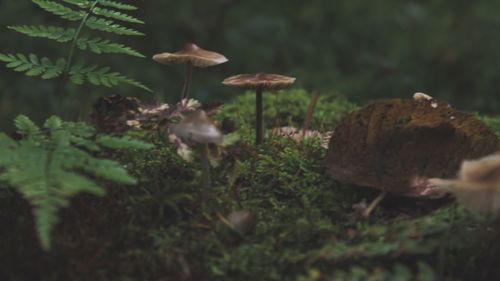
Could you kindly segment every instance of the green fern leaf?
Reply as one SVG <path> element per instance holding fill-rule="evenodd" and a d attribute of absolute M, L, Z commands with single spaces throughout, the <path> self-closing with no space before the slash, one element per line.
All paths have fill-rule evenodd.
<path fill-rule="evenodd" d="M 105 32 L 113 33 L 119 35 L 139 36 L 143 36 L 144 34 L 136 30 L 125 27 L 115 23 L 114 21 L 101 18 L 93 17 L 89 17 L 86 23 L 87 26 L 92 29 Z"/>
<path fill-rule="evenodd" d="M 92 3 L 91 1 L 83 0 L 62 0 L 63 2 L 74 5 L 80 7 L 78 8 L 86 9 L 91 7 Z"/>
<path fill-rule="evenodd" d="M 137 10 L 137 7 L 136 7 L 132 5 L 121 3 L 116 1 L 106 0 L 100 0 L 99 3 L 100 5 L 118 9 L 125 10 Z"/>
<path fill-rule="evenodd" d="M 60 209 L 68 206 L 71 198 L 77 194 L 84 192 L 98 196 L 104 195 L 105 190 L 94 181 L 94 177 L 105 179 L 122 184 L 133 184 L 137 181 L 127 173 L 123 166 L 114 161 L 96 158 L 88 153 L 85 148 L 75 145 L 70 139 L 75 138 L 83 139 L 87 142 L 99 146 L 94 140 L 96 137 L 92 128 L 82 123 L 63 122 L 60 118 L 53 116 L 44 123 L 43 131 L 27 117 L 21 115 L 14 120 L 18 130 L 24 137 L 21 141 L 15 142 L 5 134 L 0 134 L 0 179 L 7 182 L 32 204 L 37 231 L 42 247 L 47 250 L 51 247 L 51 233 L 59 221 L 58 214 Z M 139 146 L 136 141 L 124 139 L 120 144 L 124 148 L 128 147 L 138 149 L 147 145 Z"/>
<path fill-rule="evenodd" d="M 81 11 L 76 11 L 61 4 L 57 3 L 53 1 L 39 0 L 32 0 L 32 2 L 36 4 L 41 8 L 49 12 L 58 16 L 63 19 L 65 19 L 71 21 L 76 21 L 80 20 L 84 18 L 85 13 Z"/>
<path fill-rule="evenodd" d="M 102 85 L 108 87 L 112 87 L 121 83 L 132 85 L 151 92 L 151 90 L 141 83 L 126 77 L 117 72 L 111 72 L 109 68 L 85 67 L 81 66 L 71 67 L 75 46 L 82 50 L 89 50 L 97 54 L 108 53 L 124 54 L 139 57 L 145 57 L 141 53 L 127 46 L 99 38 L 79 37 L 81 27 L 86 26 L 91 29 L 121 35 L 145 35 L 134 29 L 117 24 L 114 20 L 143 24 L 144 22 L 132 16 L 112 9 L 127 10 L 134 10 L 136 7 L 115 1 L 98 0 L 94 1 L 86 0 L 60 0 L 64 3 L 76 6 L 80 9 L 72 9 L 53 0 L 31 0 L 41 8 L 64 19 L 72 21 L 81 21 L 79 29 L 69 28 L 65 29 L 60 27 L 40 25 L 36 26 L 22 25 L 8 27 L 11 29 L 31 37 L 44 38 L 63 43 L 72 42 L 68 61 L 61 58 L 54 61 L 46 57 L 39 58 L 35 53 L 28 56 L 21 54 L 0 54 L 0 61 L 6 62 L 6 67 L 18 72 L 23 72 L 28 76 L 38 76 L 44 79 L 52 79 L 60 76 L 64 73 L 71 71 L 70 80 L 75 84 L 79 85 L 87 81 L 94 85 Z M 108 8 L 96 7 L 97 3 Z M 101 17 L 90 16 L 91 12 Z"/>
<path fill-rule="evenodd" d="M 65 65 L 65 60 L 61 58 L 54 63 L 49 59 L 45 57 L 39 60 L 36 55 L 30 54 L 28 58 L 23 54 L 11 55 L 13 54 L 0 54 L 0 61 L 7 62 L 6 67 L 11 68 L 15 71 L 20 72 L 24 72 L 28 76 L 40 76 L 44 79 L 52 79 L 60 76 L 64 69 Z"/>
<path fill-rule="evenodd" d="M 14 121 L 17 132 L 21 134 L 26 136 L 33 135 L 37 135 L 41 134 L 41 131 L 39 127 L 26 116 L 24 115 L 20 115 L 16 117 Z"/>
<path fill-rule="evenodd" d="M 98 7 L 97 7 L 92 10 L 92 11 L 95 15 L 121 21 L 135 23 L 140 24 L 144 24 L 144 21 L 138 19 L 134 17 L 120 12 L 102 8 Z"/>
<path fill-rule="evenodd" d="M 115 137 L 107 135 L 97 137 L 96 141 L 99 145 L 110 149 L 150 149 L 153 147 L 151 144 L 145 143 L 141 141 L 135 140 L 131 138 L 126 136 L 124 137 Z"/>
<path fill-rule="evenodd" d="M 86 81 L 87 81 L 94 85 L 101 86 L 112 87 L 121 84 L 128 84 L 142 89 L 151 92 L 151 89 L 150 89 L 141 83 L 131 79 L 117 72 L 110 72 L 110 67 L 104 67 L 100 68 L 96 65 L 86 66 L 81 62 L 74 65 L 69 72 L 71 81 L 76 84 L 81 84 Z"/>
<path fill-rule="evenodd" d="M 72 28 L 65 29 L 60 27 L 38 25 L 40 26 L 32 26 L 24 25 L 22 26 L 8 26 L 9 29 L 13 30 L 32 37 L 45 38 L 57 41 L 58 42 L 63 43 L 71 41 L 76 31 Z"/>
<path fill-rule="evenodd" d="M 137 183 L 136 179 L 130 176 L 124 168 L 116 162 L 111 160 L 101 159 L 97 160 L 89 157 L 83 166 L 74 166 L 81 169 L 86 172 L 91 173 L 96 176 L 117 183 L 123 184 L 132 185 Z"/>
<path fill-rule="evenodd" d="M 3 133 L 0 133 L 0 151 L 10 151 L 14 149 L 18 146 L 16 142 L 10 138 L 7 134 Z M 0 167 L 4 166 L 9 165 L 15 161 L 15 156 L 10 153 L 0 153 Z"/>
<path fill-rule="evenodd" d="M 100 38 L 94 38 L 90 39 L 86 36 L 82 36 L 77 42 L 77 46 L 82 50 L 86 50 L 88 49 L 95 53 L 99 54 L 104 53 L 110 53 L 123 54 L 138 57 L 144 58 L 144 55 L 129 47 L 117 43 L 113 43 L 108 40 Z"/>

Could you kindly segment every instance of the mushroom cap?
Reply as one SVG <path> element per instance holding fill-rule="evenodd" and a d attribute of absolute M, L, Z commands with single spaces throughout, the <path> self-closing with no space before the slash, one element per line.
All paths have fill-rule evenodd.
<path fill-rule="evenodd" d="M 224 63 L 228 61 L 226 57 L 218 53 L 210 51 L 205 50 L 192 43 L 189 43 L 184 46 L 182 50 L 174 53 L 167 53 L 169 52 L 154 55 L 153 60 L 162 64 L 180 64 L 189 63 L 193 64 L 193 66 L 202 68 L 216 65 Z"/>
<path fill-rule="evenodd" d="M 171 126 L 171 132 L 179 137 L 184 139 L 193 141 L 197 143 L 204 144 L 212 143 L 217 144 L 222 144 L 223 140 L 223 136 L 222 134 L 206 115 L 206 114 L 203 110 L 199 110 L 190 114 L 179 123 Z"/>
<path fill-rule="evenodd" d="M 286 88 L 293 84 L 296 78 L 275 74 L 256 73 L 258 74 L 241 74 L 229 77 L 225 79 L 222 83 L 225 85 L 237 88 L 246 89 L 256 89 L 261 88 L 264 90 L 278 90 Z"/>
<path fill-rule="evenodd" d="M 326 161 L 330 173 L 339 181 L 360 186 L 371 187 L 392 193 L 407 196 L 421 196 L 420 187 L 425 188 L 427 178 L 448 178 L 455 175 L 463 160 L 480 158 L 500 150 L 500 139 L 488 126 L 471 114 L 454 109 L 445 102 L 433 99 L 419 99 L 394 99 L 378 101 L 346 115 L 339 121 L 330 140 Z"/>

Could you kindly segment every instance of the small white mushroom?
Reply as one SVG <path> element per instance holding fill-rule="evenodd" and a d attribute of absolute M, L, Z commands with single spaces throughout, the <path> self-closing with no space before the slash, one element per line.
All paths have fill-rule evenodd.
<path fill-rule="evenodd" d="M 238 233 L 243 236 L 248 233 L 252 231 L 255 226 L 255 220 L 254 216 L 250 211 L 246 210 L 242 210 L 242 211 L 233 212 L 228 215 L 227 219 L 233 229 Z"/>
<path fill-rule="evenodd" d="M 223 136 L 219 129 L 214 125 L 206 115 L 204 111 L 200 110 L 190 114 L 186 117 L 179 123 L 171 126 L 171 132 L 183 139 L 195 142 L 199 144 L 207 144 L 211 143 L 216 144 L 222 144 L 223 140 Z"/>
<path fill-rule="evenodd" d="M 201 153 L 202 177 L 202 200 L 205 201 L 206 193 L 211 184 L 210 173 L 210 163 L 208 157 L 208 144 L 212 143 L 215 144 L 222 144 L 223 140 L 223 135 L 206 115 L 206 114 L 203 110 L 199 110 L 188 114 L 182 121 L 175 125 L 172 125 L 170 129 L 172 133 L 180 138 L 197 143 L 199 145 Z"/>
<path fill-rule="evenodd" d="M 416 92 L 413 96 L 413 99 L 417 101 L 421 101 L 425 100 L 430 101 L 434 99 L 430 96 L 424 93 L 420 92 Z"/>

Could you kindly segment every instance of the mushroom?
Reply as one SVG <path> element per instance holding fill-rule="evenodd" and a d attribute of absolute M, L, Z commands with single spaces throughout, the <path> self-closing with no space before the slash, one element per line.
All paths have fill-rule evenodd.
<path fill-rule="evenodd" d="M 437 178 L 428 179 L 430 184 L 441 188 L 452 193 L 465 208 L 473 212 L 479 212 L 492 213 L 497 216 L 500 215 L 500 152 L 475 160 L 468 160 L 462 162 L 460 170 L 456 179 L 448 180 Z"/>
<path fill-rule="evenodd" d="M 261 144 L 263 139 L 262 95 L 264 90 L 269 91 L 281 90 L 288 87 L 295 82 L 295 78 L 276 74 L 270 74 L 259 73 L 255 74 L 242 74 L 229 77 L 224 80 L 222 84 L 229 86 L 249 90 L 256 90 L 256 144 Z"/>
<path fill-rule="evenodd" d="M 344 116 L 337 124 L 334 130 L 334 136 L 330 139 L 325 161 L 329 173 L 338 181 L 356 186 L 373 187 L 383 192 L 367 209 L 363 216 L 368 217 L 375 206 L 389 193 L 394 195 L 434 199 L 445 195 L 444 190 L 435 187 L 428 179 L 435 178 L 448 178 L 454 176 L 463 160 L 480 158 L 500 150 L 500 140 L 493 130 L 472 114 L 456 110 L 444 102 L 423 94 L 417 94 L 412 99 L 392 99 L 377 101 Z"/>
<path fill-rule="evenodd" d="M 255 225 L 255 218 L 253 214 L 249 211 L 247 210 L 240 210 L 242 211 L 238 211 L 230 213 L 227 218 L 230 227 L 241 236 L 244 236 L 249 233 L 254 229 Z"/>
<path fill-rule="evenodd" d="M 206 67 L 218 65 L 226 62 L 229 60 L 224 56 L 215 52 L 205 50 L 192 43 L 186 43 L 181 51 L 173 53 L 161 53 L 153 56 L 153 60 L 162 64 L 170 65 L 171 64 L 186 64 L 187 66 L 184 84 L 181 95 L 181 100 L 187 98 L 192 78 L 193 67 L 205 68 Z"/>
<path fill-rule="evenodd" d="M 182 121 L 175 125 L 172 125 L 170 129 L 173 134 L 187 141 L 191 141 L 198 144 L 200 146 L 202 165 L 202 192 L 205 193 L 210 187 L 211 182 L 210 175 L 210 165 L 208 157 L 208 144 L 212 143 L 215 144 L 222 144 L 223 140 L 223 135 L 207 116 L 203 110 L 198 110 L 187 115 Z"/>

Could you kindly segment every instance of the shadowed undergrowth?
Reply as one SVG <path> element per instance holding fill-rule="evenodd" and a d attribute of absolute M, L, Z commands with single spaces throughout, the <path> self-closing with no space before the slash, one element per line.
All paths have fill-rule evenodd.
<path fill-rule="evenodd" d="M 253 100 L 249 94 L 229 103 L 218 118 L 230 117 L 235 120 L 241 140 L 220 153 L 223 160 L 212 170 L 213 184 L 205 204 L 200 203 L 200 165 L 196 155 L 192 163 L 183 162 L 169 143 L 158 142 L 154 150 L 143 152 L 128 150 L 114 154 L 141 183 L 136 187 L 109 186 L 107 197 L 80 196 L 73 200 L 71 207 L 62 212 L 62 223 L 56 226 L 52 252 L 42 252 L 36 240 L 28 204 L 8 189 L 0 189 L 0 276 L 0 280 L 162 280 L 298 280 L 302 281 L 325 280 L 493 280 L 499 273 L 497 269 L 499 244 L 491 219 L 472 216 L 448 200 L 438 202 L 389 197 L 368 221 L 359 220 L 351 206 L 363 199 L 372 200 L 378 193 L 374 191 L 340 184 L 327 175 L 323 160 L 326 151 L 316 139 L 310 139 L 297 143 L 286 137 L 272 137 L 259 147 L 254 147 L 251 129 L 253 122 Z M 264 107 L 266 120 L 282 120 L 277 125 L 301 125 L 308 100 L 307 95 L 301 90 L 264 98 L 266 102 L 279 103 L 279 112 Z M 313 129 L 330 129 L 342 114 L 356 107 L 340 98 L 320 101 L 313 122 Z M 228 226 L 224 217 L 237 210 L 248 210 L 255 216 L 255 227 L 247 234 L 241 235 Z M 274 122 L 268 122 L 268 127 L 274 127 Z"/>

